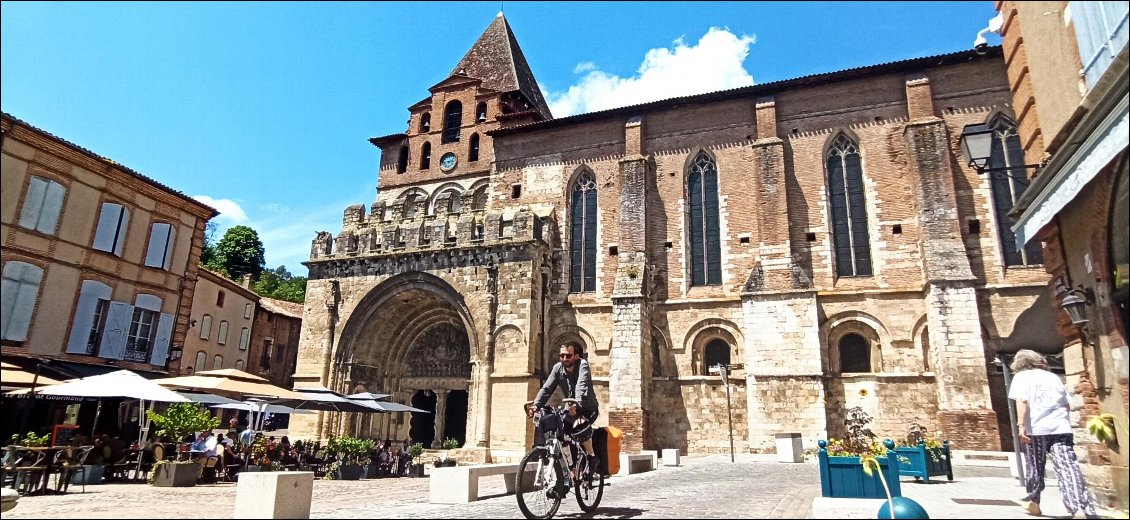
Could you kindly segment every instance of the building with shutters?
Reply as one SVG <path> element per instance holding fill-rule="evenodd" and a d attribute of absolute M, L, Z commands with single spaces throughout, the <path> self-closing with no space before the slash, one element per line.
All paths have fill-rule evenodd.
<path fill-rule="evenodd" d="M 2 196 L 0 200 L 0 227 L 3 285 L 2 292 L 0 353 L 5 361 L 31 371 L 39 364 L 43 374 L 57 379 L 96 374 L 126 368 L 148 375 L 175 373 L 181 362 L 177 357 L 186 336 L 206 222 L 218 213 L 214 209 L 118 163 L 44 131 L 5 113 L 2 118 Z"/>
<path fill-rule="evenodd" d="M 1057 315 L 1056 325 L 1062 344 L 1067 388 L 1083 406 L 1072 417 L 1075 429 L 1075 447 L 1090 489 L 1101 500 L 1126 509 L 1130 492 L 1127 449 L 1130 439 L 1124 426 L 1113 427 L 1117 442 L 1100 444 L 1084 429 L 1087 421 L 1102 414 L 1114 414 L 1114 424 L 1126 425 L 1130 402 L 1128 328 L 1130 321 L 1130 173 L 1127 150 L 1130 143 L 1130 103 L 1128 69 L 1130 4 L 1124 1 L 1080 2 L 1007 2 L 996 3 L 1003 20 L 1002 37 L 1014 105 L 1020 109 L 1018 136 L 1024 148 L 1019 160 L 1038 167 L 1023 170 L 1031 178 L 1012 212 L 1017 247 L 1042 249 L 1057 307 L 1073 297 L 1081 298 L 1084 322 L 1075 324 L 1065 311 Z"/>
<path fill-rule="evenodd" d="M 996 352 L 1026 346 L 1056 347 L 1052 301 L 1038 250 L 1017 250 L 1004 216 L 1019 194 L 996 186 L 961 162 L 957 139 L 966 123 L 989 122 L 1002 131 L 994 162 L 1021 148 L 1000 48 L 918 58 L 554 119 L 507 20 L 500 14 L 452 70 L 411 107 L 406 130 L 370 139 L 380 153 L 378 198 L 345 208 L 342 229 L 318 233 L 313 242 L 295 379 L 345 391 L 367 390 L 434 413 L 380 417 L 389 437 L 433 444 L 454 437 L 478 460 L 515 459 L 532 443 L 533 428 L 522 412 L 556 361 L 559 344 L 583 346 L 593 372 L 603 423 L 623 429 L 625 450 L 676 448 L 689 452 L 721 452 L 730 449 L 726 402 L 732 403 L 734 437 L 739 451 L 774 451 L 776 433 L 801 432 L 807 449 L 826 436 L 843 436 L 844 410 L 858 405 L 876 418 L 871 428 L 884 436 L 901 436 L 914 420 L 967 449 L 1011 449 L 1002 375 L 991 362 Z M 291 435 L 324 437 L 353 426 L 331 414 L 293 416 Z M 735 365 L 728 388 L 710 366 Z"/>
<path fill-rule="evenodd" d="M 234 369 L 246 371 L 254 317 L 260 297 L 248 288 L 215 272 L 200 266 L 189 321 L 189 331 L 185 339 L 180 372 L 187 374 L 198 371 L 225 369 Z"/>
<path fill-rule="evenodd" d="M 302 304 L 265 297 L 261 297 L 255 312 L 248 358 L 248 372 L 268 379 L 271 383 L 284 388 L 290 388 L 294 386 L 292 379 L 297 358 L 298 344 L 302 322 Z"/>

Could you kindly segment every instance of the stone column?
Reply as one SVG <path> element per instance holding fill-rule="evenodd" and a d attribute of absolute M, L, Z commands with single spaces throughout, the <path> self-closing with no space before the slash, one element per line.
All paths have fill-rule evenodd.
<path fill-rule="evenodd" d="M 436 395 L 435 424 L 435 437 L 432 444 L 432 448 L 436 449 L 442 446 L 444 432 L 445 422 L 446 401 L 449 391 L 444 388 L 439 390 L 433 390 Z"/>
<path fill-rule="evenodd" d="M 609 424 L 623 430 L 622 449 L 624 453 L 638 453 L 648 440 L 649 425 L 646 411 L 651 383 L 651 340 L 646 281 L 648 277 L 646 193 L 649 173 L 653 169 L 648 159 L 642 155 L 642 121 L 633 117 L 625 126 L 625 156 L 620 162 L 619 252 L 615 285 L 612 297 L 613 305 L 613 338 L 612 342 L 608 410 Z"/>
<path fill-rule="evenodd" d="M 946 437 L 964 449 L 981 450 L 999 450 L 1000 446 L 996 415 L 991 406 L 985 358 L 985 349 L 975 287 L 976 282 L 961 237 L 951 159 L 950 139 L 944 121 L 934 115 L 929 77 L 919 74 L 906 78 L 908 112 L 912 119 L 907 123 L 904 134 L 911 174 L 918 178 L 915 191 L 921 235 L 920 242 L 923 259 L 927 321 L 929 333 L 931 366 L 935 373 L 938 392 L 938 425 Z"/>
<path fill-rule="evenodd" d="M 492 389 L 491 375 L 494 369 L 495 330 L 497 326 L 498 302 L 498 265 L 489 265 L 487 269 L 488 279 L 487 294 L 489 314 L 488 318 L 485 351 L 481 357 L 481 362 L 474 365 L 473 380 L 473 398 L 469 400 L 473 406 L 474 414 L 475 421 L 474 425 L 476 432 L 476 447 L 486 449 L 490 446 L 490 424 Z M 469 413 L 473 410 L 469 406 Z"/>

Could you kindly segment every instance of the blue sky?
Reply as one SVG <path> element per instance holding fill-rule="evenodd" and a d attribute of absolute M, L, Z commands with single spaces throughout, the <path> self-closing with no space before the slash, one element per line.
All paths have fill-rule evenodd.
<path fill-rule="evenodd" d="M 302 276 L 311 241 L 318 231 L 339 232 L 345 206 L 375 201 L 379 153 L 366 139 L 406 130 L 407 107 L 428 95 L 427 88 L 443 80 L 499 11 L 500 2 L 314 3 L 121 3 L 3 2 L 0 7 L 0 106 L 6 112 L 217 207 L 220 232 L 237 223 L 253 227 L 264 241 L 268 268 L 282 265 Z M 556 117 L 659 99 L 968 49 L 994 13 L 992 1 L 967 2 L 693 2 L 603 3 L 505 2 L 504 11 Z"/>

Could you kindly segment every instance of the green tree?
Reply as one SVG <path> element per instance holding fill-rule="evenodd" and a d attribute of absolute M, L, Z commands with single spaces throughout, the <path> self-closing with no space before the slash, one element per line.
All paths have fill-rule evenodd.
<path fill-rule="evenodd" d="M 294 277 L 285 267 L 280 265 L 276 269 L 264 271 L 254 285 L 254 291 L 261 296 L 297 303 L 304 303 L 307 277 Z"/>
<path fill-rule="evenodd" d="M 196 402 L 189 402 L 185 403 L 172 403 L 163 415 L 152 410 L 147 410 L 146 414 L 155 427 L 157 436 L 164 436 L 175 442 L 179 442 L 188 435 L 196 432 L 213 430 L 219 426 L 220 420 L 212 415 L 213 414 Z"/>
<path fill-rule="evenodd" d="M 209 221 L 206 225 L 204 237 L 204 245 L 201 254 L 199 264 L 206 267 L 211 268 L 215 261 L 215 235 L 219 225 L 214 221 Z"/>
<path fill-rule="evenodd" d="M 245 274 L 249 274 L 256 280 L 264 270 L 265 260 L 265 253 L 263 245 L 256 231 L 246 226 L 234 226 L 227 230 L 222 238 L 216 246 L 213 261 L 205 266 L 211 269 L 221 272 L 233 280 L 238 280 Z"/>

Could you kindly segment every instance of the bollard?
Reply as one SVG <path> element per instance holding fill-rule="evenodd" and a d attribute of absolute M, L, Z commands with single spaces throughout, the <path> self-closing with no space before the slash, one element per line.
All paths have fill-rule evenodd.
<path fill-rule="evenodd" d="M 234 519 L 266 518 L 308 519 L 310 515 L 314 472 L 240 472 L 238 479 Z"/>

